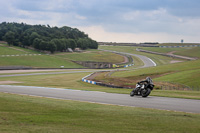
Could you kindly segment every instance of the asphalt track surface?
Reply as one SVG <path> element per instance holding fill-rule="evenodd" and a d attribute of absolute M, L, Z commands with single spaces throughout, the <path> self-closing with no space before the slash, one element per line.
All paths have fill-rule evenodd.
<path fill-rule="evenodd" d="M 159 97 L 150 96 L 146 98 L 143 98 L 139 96 L 130 97 L 129 95 L 125 94 L 118 94 L 101 92 L 93 91 L 85 91 L 66 89 L 53 88 L 41 87 L 21 86 L 4 85 L 0 85 L 0 92 L 4 92 L 17 94 L 21 94 L 33 96 L 37 96 L 50 98 L 61 99 L 80 101 L 82 101 L 94 103 L 118 105 L 123 106 L 127 106 L 138 107 L 149 108 L 165 110 L 179 111 L 183 112 L 196 113 L 200 113 L 200 101 L 198 100 L 186 99 L 173 98 Z"/>
<path fill-rule="evenodd" d="M 108 104 L 124 106 L 131 106 L 136 107 L 151 108 L 155 109 L 168 110 L 185 112 L 196 113 L 200 113 L 200 100 L 184 99 L 175 98 L 157 97 L 150 96 L 146 98 L 138 97 L 140 96 L 130 97 L 129 95 L 125 94 L 117 94 L 101 92 L 91 91 L 84 91 L 67 89 L 51 88 L 42 87 L 20 86 L 4 85 L 0 85 L 0 92 L 12 93 L 17 94 L 21 94 L 33 96 L 47 97 L 48 98 L 63 99 L 81 101 L 89 102 L 94 103 Z M 108 51 L 111 52 L 125 54 L 135 56 L 139 58 L 144 62 L 144 66 L 142 66 L 142 68 L 147 67 L 151 67 L 156 66 L 155 62 L 154 62 L 150 59 L 147 57 L 140 55 L 126 53 L 113 51 Z M 83 71 L 79 70 L 81 71 L 66 72 L 62 72 L 42 73 L 22 74 L 6 75 L 0 75 L 0 77 L 21 76 L 37 75 L 52 74 L 74 73 L 87 72 L 96 72 L 93 70 Z M 109 50 L 105 50 L 103 51 L 107 51 Z"/>
<path fill-rule="evenodd" d="M 56 72 L 42 73 L 35 73 L 21 74 L 12 74 L 4 75 L 0 75 L 0 79 L 2 77 L 7 77 L 22 76 L 26 76 L 41 75 L 45 75 L 60 74 L 75 73 L 85 73 L 90 72 L 105 71 L 112 71 L 110 70 L 86 70 L 82 71 L 80 68 L 80 71 L 76 71 L 66 72 Z"/>
<path fill-rule="evenodd" d="M 142 67 L 139 68 L 150 67 L 156 66 L 156 63 L 149 58 L 145 56 L 141 55 L 128 53 L 115 51 L 100 49 L 98 50 L 100 50 L 108 52 L 116 53 L 129 55 L 134 56 L 135 56 L 141 59 L 144 64 Z"/>

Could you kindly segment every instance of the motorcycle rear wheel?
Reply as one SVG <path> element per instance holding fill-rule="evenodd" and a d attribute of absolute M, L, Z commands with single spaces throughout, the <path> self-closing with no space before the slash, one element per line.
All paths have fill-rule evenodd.
<path fill-rule="evenodd" d="M 147 88 L 147 89 L 142 91 L 141 93 L 142 97 L 146 97 L 151 93 L 151 89 Z"/>

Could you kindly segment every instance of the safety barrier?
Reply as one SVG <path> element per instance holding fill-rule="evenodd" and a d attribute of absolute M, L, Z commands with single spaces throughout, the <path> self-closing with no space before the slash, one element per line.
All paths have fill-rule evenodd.
<path fill-rule="evenodd" d="M 93 72 L 92 74 L 90 74 L 82 78 L 82 81 L 87 83 L 94 84 L 98 84 L 94 81 L 88 80 L 86 78 L 94 74 Z"/>
<path fill-rule="evenodd" d="M 131 64 L 127 65 L 124 65 L 125 69 L 127 67 L 133 66 L 135 64 Z"/>
<path fill-rule="evenodd" d="M 189 47 L 200 47 L 200 45 L 181 45 L 179 46 L 158 46 L 161 48 L 176 48 Z"/>
<path fill-rule="evenodd" d="M 43 54 L 17 54 L 19 55 L 0 55 L 0 57 L 9 57 L 22 56 L 38 56 L 39 55 L 39 56 Z"/>

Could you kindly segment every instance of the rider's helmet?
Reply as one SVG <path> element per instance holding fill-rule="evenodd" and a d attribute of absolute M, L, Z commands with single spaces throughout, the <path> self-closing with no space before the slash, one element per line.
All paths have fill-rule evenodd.
<path fill-rule="evenodd" d="M 148 83 L 152 84 L 152 79 L 149 77 L 147 77 L 146 80 Z"/>

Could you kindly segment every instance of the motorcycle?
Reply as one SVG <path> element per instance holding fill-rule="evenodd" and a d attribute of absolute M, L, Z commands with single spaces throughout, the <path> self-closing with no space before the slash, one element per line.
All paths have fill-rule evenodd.
<path fill-rule="evenodd" d="M 133 97 L 134 95 L 143 96 L 141 97 L 146 97 L 150 94 L 154 87 L 153 83 L 152 82 L 148 84 L 149 83 L 142 83 L 138 82 L 136 85 L 136 89 L 135 87 L 130 93 L 130 96 Z"/>

